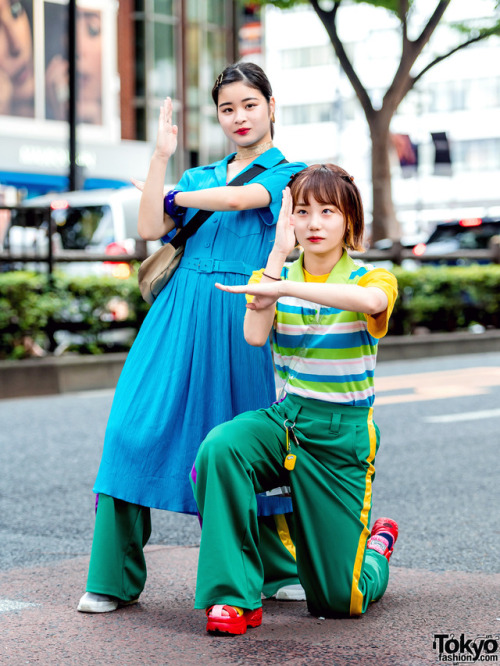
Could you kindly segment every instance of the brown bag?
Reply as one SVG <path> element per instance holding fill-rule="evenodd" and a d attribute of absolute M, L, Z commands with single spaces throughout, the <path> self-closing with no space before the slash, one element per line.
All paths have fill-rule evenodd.
<path fill-rule="evenodd" d="M 180 263 L 184 250 L 185 243 L 213 213 L 213 211 L 199 210 L 184 228 L 178 231 L 174 238 L 141 263 L 138 275 L 139 287 L 143 298 L 147 303 L 152 304 L 160 292 L 170 279 Z M 254 165 L 251 169 L 239 175 L 230 182 L 231 186 L 243 185 L 251 180 L 267 168 L 260 165 Z M 283 159 L 280 164 L 287 161 Z"/>
<path fill-rule="evenodd" d="M 167 243 L 141 263 L 138 275 L 139 287 L 142 297 L 147 303 L 152 304 L 160 292 L 167 283 L 180 263 L 184 250 L 184 246 L 175 248 L 171 243 Z"/>
<path fill-rule="evenodd" d="M 212 211 L 199 210 L 193 217 L 186 226 L 179 230 L 170 242 L 163 246 L 141 263 L 138 274 L 139 287 L 142 297 L 147 303 L 152 304 L 160 292 L 170 279 L 180 263 L 184 250 L 185 243 L 213 213 Z"/>

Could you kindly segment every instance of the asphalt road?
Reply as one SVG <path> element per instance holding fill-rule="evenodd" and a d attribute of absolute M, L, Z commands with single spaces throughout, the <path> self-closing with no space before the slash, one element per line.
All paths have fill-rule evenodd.
<path fill-rule="evenodd" d="M 375 418 L 382 432 L 381 446 L 377 457 L 372 518 L 388 514 L 400 523 L 400 539 L 393 560 L 395 566 L 445 570 L 500 572 L 500 529 L 497 451 L 500 440 L 500 352 L 378 364 Z M 0 467 L 2 474 L 0 525 L 0 571 L 89 554 L 93 528 L 94 496 L 91 489 L 99 462 L 104 431 L 112 399 L 112 391 L 102 391 L 0 401 Z M 194 545 L 199 544 L 199 526 L 195 517 L 154 510 L 151 544 Z M 494 376 L 482 381 L 480 368 L 490 369 Z M 458 385 L 464 395 L 456 395 Z"/>
<path fill-rule="evenodd" d="M 500 438 L 500 353 L 379 364 L 375 416 L 383 436 L 376 464 L 373 517 L 387 515 L 399 521 L 400 535 L 391 563 L 389 590 L 360 620 L 343 619 L 323 621 L 308 614 L 304 603 L 264 601 L 264 624 L 234 642 L 205 635 L 203 611 L 192 611 L 199 531 L 197 518 L 154 510 L 152 538 L 146 552 L 149 576 L 140 604 L 103 616 L 80 614 L 74 609 L 85 582 L 92 536 L 94 498 L 91 489 L 99 461 L 104 430 L 112 399 L 111 391 L 0 401 L 0 503 L 0 664 L 104 664 L 111 666 L 154 664 L 229 666 L 243 665 L 336 666 L 416 666 L 439 663 L 452 655 L 467 657 L 467 640 L 478 647 L 487 635 L 496 652 L 490 656 L 500 660 L 500 537 L 497 450 Z"/>

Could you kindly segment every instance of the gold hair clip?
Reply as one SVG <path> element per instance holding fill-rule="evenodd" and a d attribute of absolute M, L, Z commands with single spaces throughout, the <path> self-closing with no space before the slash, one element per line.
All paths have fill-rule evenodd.
<path fill-rule="evenodd" d="M 216 81 L 215 87 L 217 87 L 218 88 L 221 84 L 223 79 L 224 73 L 221 73 L 218 77 Z"/>

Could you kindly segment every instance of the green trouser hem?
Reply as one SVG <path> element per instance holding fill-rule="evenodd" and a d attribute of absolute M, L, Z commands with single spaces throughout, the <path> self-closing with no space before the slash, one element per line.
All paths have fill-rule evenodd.
<path fill-rule="evenodd" d="M 241 604 L 238 597 L 229 597 L 221 604 L 223 605 L 236 606 L 234 607 L 242 608 L 244 611 L 249 610 L 255 610 L 262 607 L 262 601 L 258 602 L 258 605 L 251 607 L 246 607 Z M 209 601 L 198 600 L 198 598 L 194 607 L 197 610 L 206 610 L 215 605 L 214 602 L 207 600 Z"/>
<path fill-rule="evenodd" d="M 315 615 L 361 615 L 371 601 L 379 599 L 387 588 L 388 564 L 386 559 L 366 550 L 371 509 L 371 497 L 375 454 L 379 444 L 378 430 L 372 421 L 372 410 L 335 405 L 288 395 L 284 401 L 268 409 L 245 413 L 211 431 L 201 446 L 195 463 L 196 479 L 192 484 L 203 523 L 195 604 L 196 609 L 225 603 L 251 609 L 259 607 L 264 574 L 263 562 L 259 552 L 259 532 L 255 494 L 282 485 L 290 485 L 294 505 L 295 541 L 299 578 L 306 592 L 308 608 Z M 297 457 L 295 467 L 289 474 L 282 466 L 286 450 L 284 422 L 296 423 L 295 430 L 300 446 L 291 443 L 291 450 Z"/>
<path fill-rule="evenodd" d="M 126 602 L 136 600 L 143 591 L 147 576 L 146 564 L 143 551 L 151 533 L 151 521 L 149 508 L 119 500 L 101 493 L 99 497 L 86 591 L 112 596 Z M 295 560 L 290 551 L 290 542 L 292 529 L 290 518 L 291 514 L 285 514 L 280 517 L 281 539 L 276 526 L 276 518 L 272 516 L 259 517 L 259 527 L 261 534 L 261 555 L 265 570 L 264 597 L 273 596 L 282 586 L 299 583 Z"/>
<path fill-rule="evenodd" d="M 149 508 L 116 499 L 100 492 L 96 517 L 86 590 L 90 592 L 112 596 L 126 602 L 132 601 L 138 598 L 144 589 L 147 575 L 146 563 L 143 550 L 151 534 L 151 520 Z"/>

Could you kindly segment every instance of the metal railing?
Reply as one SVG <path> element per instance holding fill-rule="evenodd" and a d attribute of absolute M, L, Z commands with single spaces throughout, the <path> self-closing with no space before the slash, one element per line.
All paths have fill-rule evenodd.
<path fill-rule="evenodd" d="M 492 238 L 490 245 L 487 249 L 465 249 L 444 254 L 425 253 L 421 255 L 415 255 L 412 249 L 404 246 L 398 242 L 394 242 L 391 248 L 382 250 L 370 249 L 363 253 L 359 252 L 350 252 L 351 257 L 362 259 L 369 262 L 374 261 L 390 261 L 396 265 L 401 265 L 405 259 L 410 259 L 420 263 L 437 263 L 441 261 L 447 263 L 458 260 L 489 262 L 500 264 L 500 241 Z"/>
<path fill-rule="evenodd" d="M 134 254 L 116 254 L 94 253 L 83 250 L 75 250 L 61 249 L 55 246 L 54 239 L 55 226 L 52 220 L 50 207 L 0 206 L 0 271 L 2 265 L 39 263 L 46 264 L 48 274 L 52 275 L 56 263 L 83 262 L 108 262 L 125 263 L 144 260 L 147 256 L 147 242 L 137 239 Z M 500 264 L 500 240 L 496 237 L 491 240 L 489 249 L 462 250 L 441 255 L 431 254 L 415 255 L 411 248 L 403 246 L 400 242 L 394 242 L 389 249 L 370 249 L 365 252 L 350 252 L 351 257 L 369 262 L 389 261 L 396 265 L 400 265 L 408 258 L 420 263 L 428 263 L 449 262 L 459 260 L 489 262 Z M 5 240 L 13 226 L 43 230 L 46 234 L 45 249 L 38 248 L 34 250 L 25 249 L 21 252 L 12 252 Z M 10 219 L 5 222 L 2 218 L 2 211 L 6 211 Z M 295 258 L 296 253 L 291 253 L 290 259 Z"/>
<path fill-rule="evenodd" d="M 26 264 L 39 263 L 46 264 L 48 274 L 52 276 L 56 263 L 85 262 L 102 262 L 125 263 L 144 260 L 147 255 L 147 242 L 137 238 L 135 244 L 135 252 L 131 254 L 110 254 L 58 248 L 54 240 L 56 227 L 52 219 L 51 210 L 49 206 L 39 207 L 11 206 L 1 205 L 0 210 L 0 265 L 11 264 Z M 31 229 L 41 231 L 45 241 L 42 248 L 38 242 L 32 249 L 26 243 L 20 252 L 17 248 L 13 250 L 9 241 L 10 233 L 14 227 L 26 230 Z"/>

